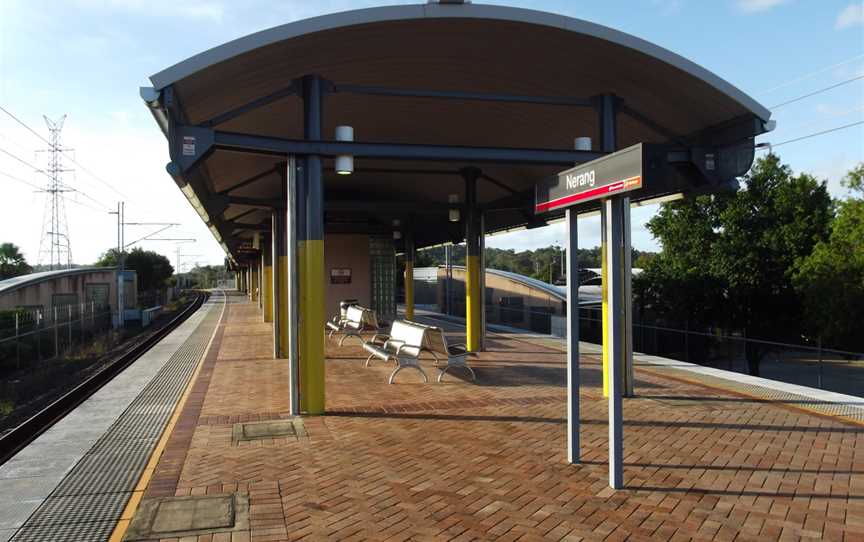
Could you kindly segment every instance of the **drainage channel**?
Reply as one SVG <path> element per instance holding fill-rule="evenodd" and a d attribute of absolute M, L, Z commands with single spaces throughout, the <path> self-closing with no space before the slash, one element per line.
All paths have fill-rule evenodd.
<path fill-rule="evenodd" d="M 214 294 L 201 310 L 207 311 L 197 328 L 173 354 L 155 376 L 21 527 L 10 540 L 20 542 L 55 540 L 98 541 L 108 540 L 127 503 L 138 480 L 176 405 L 205 350 L 220 319 L 225 297 L 221 294 Z"/>

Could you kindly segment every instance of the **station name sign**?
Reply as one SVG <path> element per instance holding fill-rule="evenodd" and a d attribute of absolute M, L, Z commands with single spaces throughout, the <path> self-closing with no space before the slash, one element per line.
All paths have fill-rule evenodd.
<path fill-rule="evenodd" d="M 575 167 L 543 180 L 535 188 L 535 213 L 543 213 L 561 209 L 643 188 L 643 167 L 644 163 L 643 146 L 641 143 Z"/>

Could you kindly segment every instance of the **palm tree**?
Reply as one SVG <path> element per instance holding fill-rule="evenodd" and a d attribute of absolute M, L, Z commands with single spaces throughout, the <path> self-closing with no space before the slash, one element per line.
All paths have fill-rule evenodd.
<path fill-rule="evenodd" d="M 32 269 L 21 252 L 19 247 L 12 243 L 0 243 L 0 281 L 5 279 L 21 275 L 31 273 Z"/>

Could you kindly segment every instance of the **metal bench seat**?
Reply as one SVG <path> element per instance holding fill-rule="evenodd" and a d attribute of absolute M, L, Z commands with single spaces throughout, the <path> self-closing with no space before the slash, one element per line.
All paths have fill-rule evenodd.
<path fill-rule="evenodd" d="M 370 309 L 362 307 L 358 305 L 352 305 L 347 308 L 346 313 L 346 320 L 339 331 L 343 334 L 338 345 L 342 346 L 345 340 L 350 337 L 356 337 L 363 343 L 362 332 L 366 330 L 379 330 L 376 313 Z"/>
<path fill-rule="evenodd" d="M 427 328 L 421 325 L 412 323 L 402 320 L 395 320 L 391 326 L 389 334 L 377 334 L 363 344 L 363 349 L 370 354 L 365 363 L 366 368 L 374 357 L 385 361 L 394 360 L 397 366 L 388 378 L 388 383 L 392 384 L 397 373 L 408 366 L 420 372 L 425 382 L 428 382 L 428 377 L 419 364 L 418 358 L 424 349 L 424 338 Z"/>
<path fill-rule="evenodd" d="M 438 382 L 442 382 L 444 376 L 447 371 L 453 367 L 466 369 L 471 375 L 472 381 L 476 381 L 476 375 L 473 370 L 467 363 L 467 356 L 473 354 L 467 350 L 466 344 L 448 344 L 446 336 L 440 327 L 429 326 L 424 336 L 424 347 L 430 351 L 436 358 L 436 364 L 439 371 Z M 439 355 L 445 357 L 448 362 L 444 365 L 437 365 L 440 360 Z"/>

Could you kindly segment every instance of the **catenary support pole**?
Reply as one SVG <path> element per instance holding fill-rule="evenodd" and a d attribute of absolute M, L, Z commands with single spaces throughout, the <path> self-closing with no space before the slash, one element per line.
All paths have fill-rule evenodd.
<path fill-rule="evenodd" d="M 413 271 L 414 267 L 415 253 L 412 228 L 414 224 L 410 224 L 405 234 L 405 245 L 404 249 L 405 269 L 404 275 L 405 295 L 405 318 L 412 321 L 414 317 L 414 275 Z"/>
<path fill-rule="evenodd" d="M 580 389 L 579 366 L 579 300 L 578 239 L 577 216 L 575 209 L 567 209 L 565 218 L 567 238 L 566 258 L 567 318 L 567 379 L 568 401 L 567 412 L 568 428 L 568 460 L 571 464 L 580 462 Z"/>
<path fill-rule="evenodd" d="M 301 276 L 306 294 L 303 299 L 301 320 L 303 336 L 301 358 L 301 408 L 309 414 L 323 414 L 325 405 L 325 369 L 324 365 L 325 327 L 323 212 L 323 192 L 322 161 L 320 155 L 307 155 L 305 167 L 306 191 L 306 238 L 299 242 L 302 246 L 305 273 Z M 303 77 L 304 125 L 304 136 L 306 140 L 320 140 L 322 136 L 322 109 L 324 82 L 316 74 Z"/>

